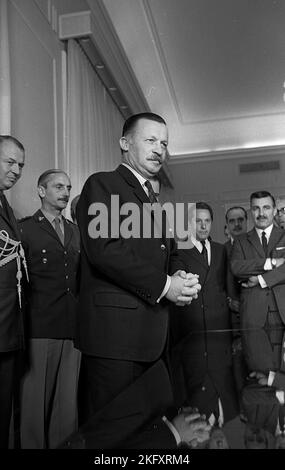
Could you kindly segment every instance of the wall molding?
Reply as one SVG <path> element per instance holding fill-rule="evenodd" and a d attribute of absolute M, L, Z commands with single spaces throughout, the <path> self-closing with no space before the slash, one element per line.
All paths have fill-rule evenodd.
<path fill-rule="evenodd" d="M 224 160 L 230 160 L 254 158 L 262 158 L 266 157 L 269 158 L 274 157 L 281 156 L 285 157 L 285 145 L 281 145 L 277 146 L 272 146 L 249 148 L 230 149 L 226 150 L 218 151 L 211 151 L 194 153 L 177 155 L 172 155 L 168 163 L 169 166 L 178 164 L 182 164 L 196 162 L 202 162 Z"/>

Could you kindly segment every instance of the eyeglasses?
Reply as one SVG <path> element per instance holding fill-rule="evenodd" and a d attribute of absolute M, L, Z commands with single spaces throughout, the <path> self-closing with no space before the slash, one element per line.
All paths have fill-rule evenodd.
<path fill-rule="evenodd" d="M 285 207 L 283 207 L 277 210 L 278 215 L 283 214 L 285 214 Z"/>

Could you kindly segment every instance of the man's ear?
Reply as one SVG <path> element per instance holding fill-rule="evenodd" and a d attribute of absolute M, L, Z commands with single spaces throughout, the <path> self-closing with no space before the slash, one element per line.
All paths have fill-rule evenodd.
<path fill-rule="evenodd" d="M 123 152 L 127 152 L 129 149 L 129 143 L 126 137 L 124 137 L 124 136 L 120 138 L 120 146 Z"/>
<path fill-rule="evenodd" d="M 45 196 L 45 188 L 42 186 L 38 186 L 38 194 L 40 198 L 46 197 Z"/>

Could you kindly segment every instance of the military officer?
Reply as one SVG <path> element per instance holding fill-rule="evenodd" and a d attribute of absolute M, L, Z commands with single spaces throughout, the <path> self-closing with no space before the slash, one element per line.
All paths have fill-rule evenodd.
<path fill-rule="evenodd" d="M 30 281 L 27 296 L 27 327 L 29 362 L 22 384 L 21 403 L 21 448 L 55 448 L 72 432 L 77 428 L 77 410 L 76 405 L 77 385 L 80 362 L 80 352 L 74 348 L 73 341 L 75 325 L 75 314 L 77 303 L 77 271 L 79 260 L 79 232 L 77 226 L 63 217 L 62 213 L 69 201 L 71 185 L 68 175 L 61 170 L 52 169 L 43 173 L 38 179 L 38 193 L 41 200 L 41 208 L 35 214 L 20 221 L 20 228 L 26 255 Z"/>
<path fill-rule="evenodd" d="M 22 348 L 23 340 L 23 327 L 21 307 L 21 284 L 23 253 L 20 241 L 20 235 L 14 214 L 3 193 L 12 188 L 21 176 L 25 158 L 25 151 L 23 145 L 14 137 L 1 134 L 0 139 L 0 449 L 8 448 L 9 428 L 11 418 L 15 371 L 15 365 L 18 351 Z"/>

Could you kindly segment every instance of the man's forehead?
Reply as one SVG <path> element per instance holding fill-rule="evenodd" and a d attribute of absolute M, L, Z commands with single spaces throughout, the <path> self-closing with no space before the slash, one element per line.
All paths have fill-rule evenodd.
<path fill-rule="evenodd" d="M 70 180 L 68 176 L 63 173 L 59 174 L 57 174 L 51 175 L 49 180 L 48 180 L 47 184 L 49 183 L 53 185 L 59 184 L 70 185 Z"/>
<path fill-rule="evenodd" d="M 154 132 L 164 133 L 167 137 L 168 131 L 167 126 L 163 123 L 142 118 L 136 124 L 136 131 L 145 133 Z"/>
<path fill-rule="evenodd" d="M 8 140 L 4 141 L 0 144 L 0 156 L 1 158 L 10 156 L 18 160 L 24 161 L 25 157 L 25 155 L 23 151 L 12 141 Z"/>
<path fill-rule="evenodd" d="M 266 196 L 268 197 L 258 198 L 253 198 L 251 202 L 251 206 L 257 206 L 261 207 L 267 205 L 273 206 L 273 202 L 270 196 Z"/>
<path fill-rule="evenodd" d="M 245 214 L 243 210 L 241 209 L 231 209 L 228 213 L 228 219 L 241 218 L 239 217 L 245 218 Z"/>
<path fill-rule="evenodd" d="M 196 209 L 196 218 L 210 218 L 211 220 L 211 216 L 210 213 L 208 209 Z"/>

